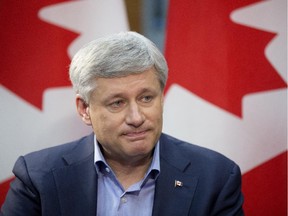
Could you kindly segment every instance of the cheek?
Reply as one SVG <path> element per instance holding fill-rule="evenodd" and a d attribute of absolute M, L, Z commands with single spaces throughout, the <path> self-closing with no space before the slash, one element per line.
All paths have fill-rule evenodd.
<path fill-rule="evenodd" d="M 161 103 L 159 108 L 158 111 L 158 115 L 157 113 L 158 117 L 158 121 L 160 125 L 160 126 L 162 130 L 163 122 L 163 103 Z"/>
<path fill-rule="evenodd" d="M 163 116 L 163 106 L 161 104 L 157 104 L 157 106 L 153 107 L 153 109 L 148 112 L 148 114 L 150 117 L 151 121 L 153 121 L 156 125 L 160 124 L 159 126 L 163 125 L 162 124 Z"/>
<path fill-rule="evenodd" d="M 111 135 L 119 129 L 120 125 L 120 121 L 118 117 L 110 114 L 111 115 L 103 114 L 104 113 L 97 115 L 94 116 L 92 125 L 95 133 L 97 134 L 95 135 L 101 135 L 101 136 L 109 134 L 111 134 Z"/>
<path fill-rule="evenodd" d="M 157 112 L 157 115 L 162 118 L 164 104 L 163 103 L 163 99 L 161 99 L 157 105 L 155 109 L 155 112 Z"/>

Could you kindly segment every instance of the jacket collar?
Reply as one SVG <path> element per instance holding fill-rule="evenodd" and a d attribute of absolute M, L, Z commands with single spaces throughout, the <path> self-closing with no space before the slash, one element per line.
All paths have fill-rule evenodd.
<path fill-rule="evenodd" d="M 95 215 L 97 202 L 97 177 L 96 172 L 93 161 L 94 161 L 93 154 L 94 150 L 93 141 L 93 134 L 80 140 L 74 149 L 68 154 L 63 156 L 63 160 L 66 162 L 67 166 L 61 167 L 53 171 L 53 174 L 58 192 L 59 204 L 60 202 L 61 215 L 73 216 L 74 215 Z"/>
<path fill-rule="evenodd" d="M 160 140 L 160 174 L 157 180 L 155 190 L 154 202 L 153 211 L 153 215 L 188 215 L 189 209 L 191 205 L 194 194 L 198 181 L 198 177 L 191 174 L 186 171 L 189 166 L 191 166 L 191 163 L 188 159 L 184 158 L 182 152 L 177 149 L 179 149 L 177 145 L 175 145 L 176 139 L 170 137 L 162 133 Z"/>

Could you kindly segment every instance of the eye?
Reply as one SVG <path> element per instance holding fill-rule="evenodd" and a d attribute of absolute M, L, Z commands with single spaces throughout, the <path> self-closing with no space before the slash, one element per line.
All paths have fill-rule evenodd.
<path fill-rule="evenodd" d="M 142 97 L 141 101 L 142 99 L 142 102 L 147 103 L 151 102 L 153 98 L 153 96 L 149 95 Z"/>
<path fill-rule="evenodd" d="M 122 100 L 119 100 L 115 101 L 109 104 L 109 108 L 110 107 L 113 109 L 117 109 L 122 107 L 123 105 L 124 107 L 125 102 Z"/>

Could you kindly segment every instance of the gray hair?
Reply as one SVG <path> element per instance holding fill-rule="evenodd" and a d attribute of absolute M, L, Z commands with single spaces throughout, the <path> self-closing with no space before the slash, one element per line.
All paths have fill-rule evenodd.
<path fill-rule="evenodd" d="M 158 77 L 162 90 L 163 90 L 166 84 L 168 73 L 168 69 L 166 61 L 164 57 L 153 42 L 141 35 L 135 32 L 120 32 L 122 33 L 115 34 L 92 41 L 80 49 L 73 58 L 71 63 L 69 72 L 71 81 L 74 89 L 83 99 L 87 104 L 89 102 L 91 94 L 96 87 L 95 78 L 106 78 L 121 77 L 133 74 L 141 73 L 149 69 L 154 68 Z"/>

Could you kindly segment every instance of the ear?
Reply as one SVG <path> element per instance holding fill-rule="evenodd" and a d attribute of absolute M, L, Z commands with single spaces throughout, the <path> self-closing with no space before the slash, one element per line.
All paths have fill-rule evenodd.
<path fill-rule="evenodd" d="M 92 124 L 90 117 L 89 110 L 89 106 L 79 94 L 77 94 L 76 97 L 76 102 L 77 110 L 79 114 L 80 115 L 82 120 L 85 124 L 91 126 L 89 125 L 93 125 Z"/>

